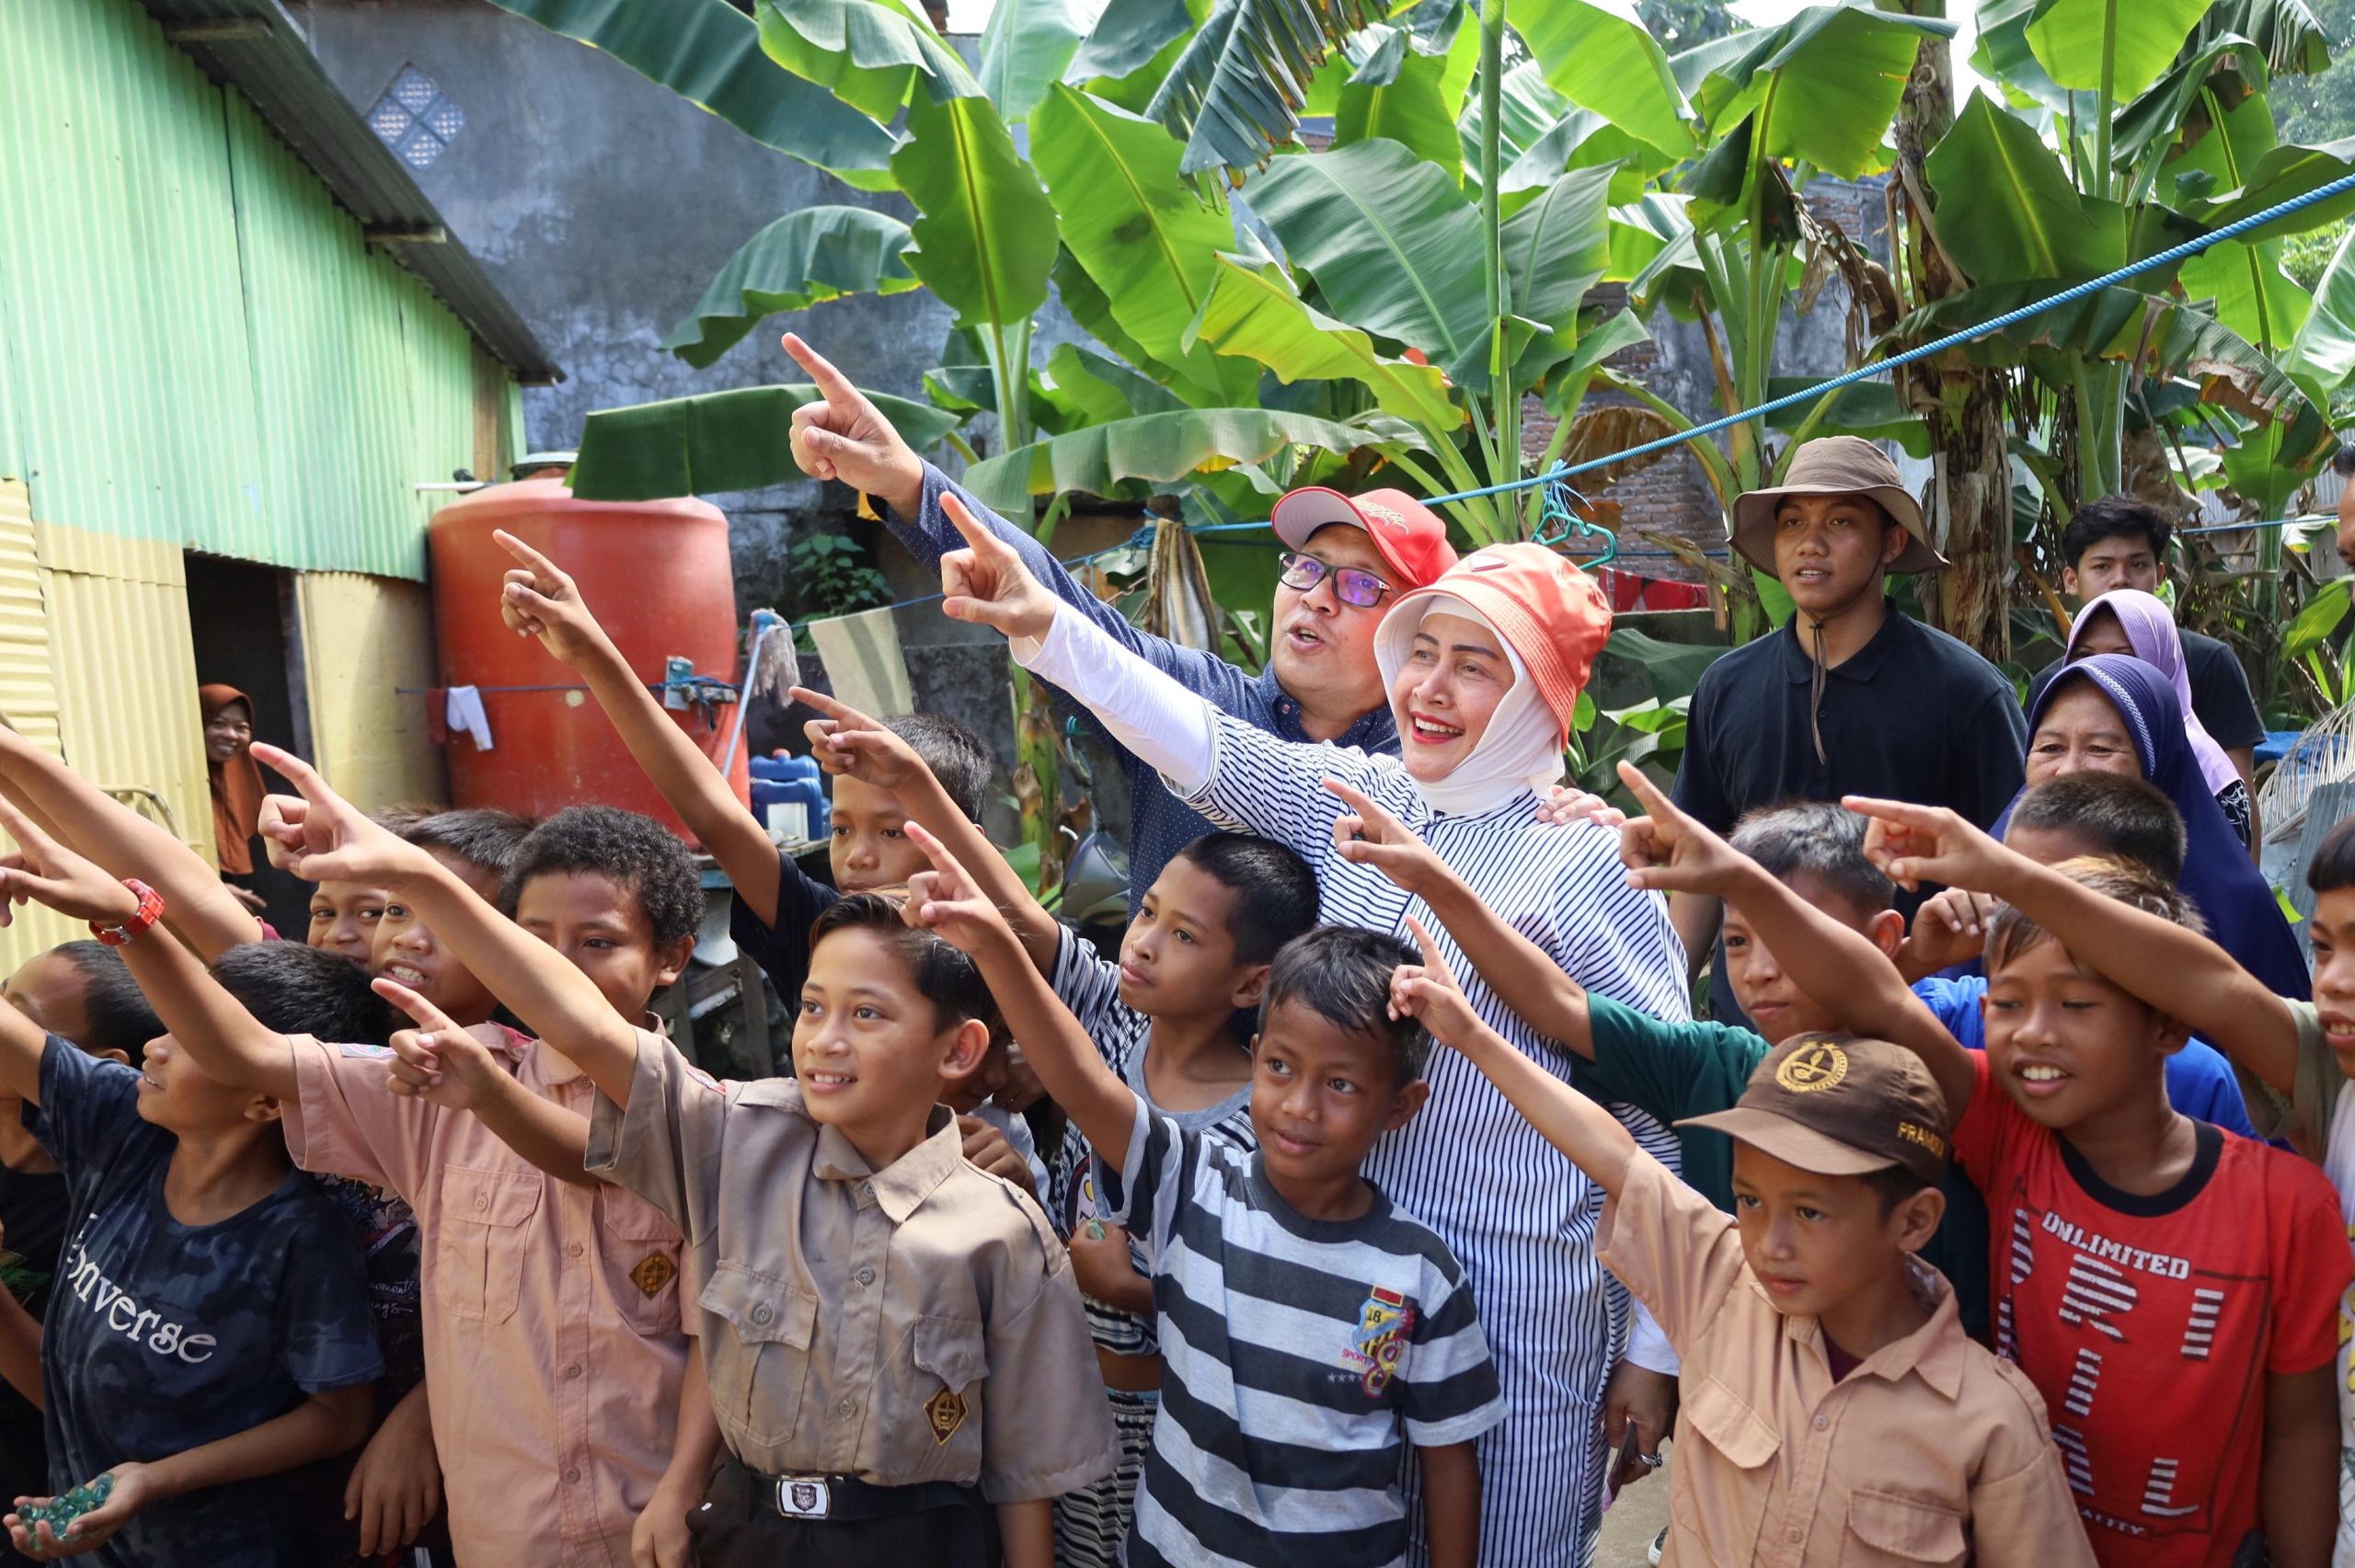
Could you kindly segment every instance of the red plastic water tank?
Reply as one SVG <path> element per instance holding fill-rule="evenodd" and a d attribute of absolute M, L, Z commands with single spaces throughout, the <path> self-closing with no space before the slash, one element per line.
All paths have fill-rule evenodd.
<path fill-rule="evenodd" d="M 718 509 L 695 498 L 614 504 L 576 499 L 558 471 L 476 491 L 442 508 L 429 526 L 429 546 L 442 681 L 479 688 L 494 744 L 488 752 L 454 730 L 446 748 L 453 798 L 457 806 L 499 807 L 539 817 L 576 804 L 608 804 L 645 813 L 691 839 L 628 753 L 610 722 L 572 670 L 504 625 L 499 610 L 505 574 L 517 564 L 491 535 L 502 528 L 542 552 L 569 575 L 640 681 L 659 686 L 672 656 L 691 659 L 695 674 L 736 681 L 738 640 L 727 520 Z M 671 715 L 715 761 L 726 748 L 734 706 L 721 703 L 708 723 L 692 709 Z M 729 777 L 739 800 L 749 799 L 747 749 L 740 743 Z"/>

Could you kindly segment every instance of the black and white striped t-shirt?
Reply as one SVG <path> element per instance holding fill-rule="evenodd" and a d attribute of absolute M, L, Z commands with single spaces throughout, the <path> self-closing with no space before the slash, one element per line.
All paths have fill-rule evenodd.
<path fill-rule="evenodd" d="M 1408 1555 L 1408 1513 L 1402 1482 L 1406 1445 L 1439 1447 L 1469 1441 L 1504 1418 L 1497 1372 L 1461 1265 L 1433 1232 L 1376 1193 L 1368 1214 L 1350 1221 L 1312 1221 L 1292 1209 L 1266 1182 L 1259 1157 L 1185 1130 L 1142 1102 L 1119 1174 L 1103 1166 L 1104 1197 L 1149 1253 L 1165 1364 L 1160 1403 L 1125 1557 L 1130 1568 L 1168 1564 L 1250 1567 L 1391 1568 Z"/>
<path fill-rule="evenodd" d="M 1119 990 L 1119 966 L 1105 958 L 1067 926 L 1062 932 L 1051 985 L 1097 1047 L 1104 1060 L 1144 1104 L 1153 1104 L 1143 1072 L 1153 1020 L 1122 1002 Z M 1246 1155 L 1258 1147 L 1250 1121 L 1248 1083 L 1218 1104 L 1188 1113 L 1152 1107 L 1181 1127 Z M 1148 1356 L 1159 1353 L 1154 1316 L 1129 1313 L 1082 1296 L 1092 1335 L 1098 1345 L 1121 1356 Z M 1051 1216 L 1067 1236 L 1101 1212 L 1088 1146 L 1074 1123 L 1066 1128 L 1063 1155 L 1070 1175 L 1064 1211 Z M 1140 1273 L 1150 1275 L 1150 1260 L 1143 1242 L 1132 1236 L 1131 1259 Z M 1121 1159 L 1125 1150 L 1103 1150 L 1108 1167 Z"/>

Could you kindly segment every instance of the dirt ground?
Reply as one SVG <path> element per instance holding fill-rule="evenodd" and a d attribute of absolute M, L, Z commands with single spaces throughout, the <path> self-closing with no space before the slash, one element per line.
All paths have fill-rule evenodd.
<path fill-rule="evenodd" d="M 1664 1471 L 1626 1490 L 1605 1515 L 1594 1568 L 1646 1568 L 1648 1548 L 1668 1519 L 1668 1484 Z"/>

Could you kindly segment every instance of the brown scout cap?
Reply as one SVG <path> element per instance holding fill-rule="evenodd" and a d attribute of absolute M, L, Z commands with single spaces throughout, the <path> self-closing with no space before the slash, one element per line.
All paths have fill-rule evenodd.
<path fill-rule="evenodd" d="M 1905 549 L 1889 567 L 1891 572 L 1915 574 L 1937 571 L 1949 564 L 1930 544 L 1926 524 L 1916 498 L 1906 489 L 1893 462 L 1873 443 L 1854 436 L 1832 436 L 1806 441 L 1794 453 L 1781 486 L 1750 491 L 1735 498 L 1729 542 L 1736 551 L 1769 576 L 1775 575 L 1773 537 L 1776 503 L 1784 496 L 1859 494 L 1874 498 L 1910 536 Z"/>
<path fill-rule="evenodd" d="M 1927 1186 L 1940 1183 L 1947 1153 L 1948 1116 L 1940 1090 L 1915 1053 L 1885 1041 L 1844 1035 L 1802 1035 L 1773 1051 L 1755 1068 L 1735 1109 L 1677 1121 L 1676 1127 L 1712 1127 L 1801 1169 L 1824 1174 L 1856 1175 L 1900 1165 Z"/>

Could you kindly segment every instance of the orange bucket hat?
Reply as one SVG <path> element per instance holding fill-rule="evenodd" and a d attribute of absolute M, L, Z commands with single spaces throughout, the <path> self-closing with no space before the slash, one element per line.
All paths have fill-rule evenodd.
<path fill-rule="evenodd" d="M 1597 583 L 1573 562 L 1544 545 L 1526 542 L 1489 545 L 1474 552 L 1430 584 L 1401 596 L 1384 621 L 1405 617 L 1407 624 L 1419 624 L 1425 601 L 1450 596 L 1472 607 L 1503 636 L 1528 671 L 1539 695 L 1558 722 L 1560 737 L 1565 743 L 1573 727 L 1578 699 L 1590 676 L 1593 660 L 1608 638 L 1614 613 Z"/>

